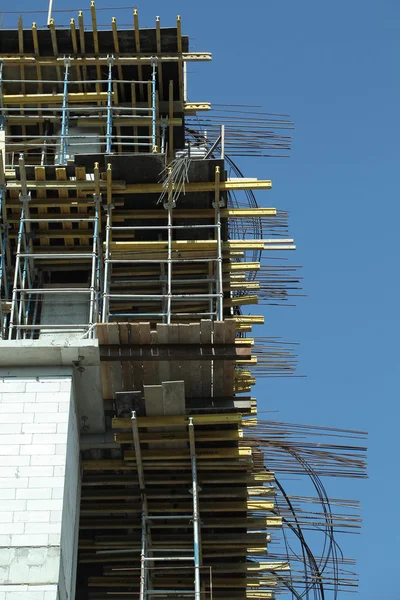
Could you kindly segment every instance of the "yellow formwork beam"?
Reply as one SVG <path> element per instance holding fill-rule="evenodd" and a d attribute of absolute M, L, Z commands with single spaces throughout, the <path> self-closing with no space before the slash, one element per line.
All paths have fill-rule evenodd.
<path fill-rule="evenodd" d="M 249 457 L 251 457 L 251 447 L 240 447 L 238 448 L 201 448 L 196 450 L 196 460 L 212 460 L 215 458 L 229 458 L 238 459 Z M 156 460 L 158 461 L 181 460 L 190 460 L 190 454 L 188 450 L 162 448 L 158 450 L 154 449 L 150 450 L 142 450 L 141 455 L 142 461 Z M 127 450 L 124 454 L 124 460 L 132 461 L 136 461 L 136 455 L 134 450 Z"/>
<path fill-rule="evenodd" d="M 63 98 L 63 94 L 17 94 L 9 95 L 5 94 L 3 97 L 3 103 L 5 106 L 9 105 L 32 104 L 30 105 L 45 104 L 62 104 Z M 77 92 L 68 94 L 68 100 L 72 103 L 106 101 L 107 99 L 107 92 Z"/>
<path fill-rule="evenodd" d="M 138 428 L 147 427 L 159 427 L 182 426 L 188 425 L 189 421 L 189 416 L 185 415 L 179 415 L 175 416 L 137 417 Z M 242 419 L 241 414 L 217 414 L 191 415 L 194 425 L 232 424 L 236 423 L 241 425 Z M 112 418 L 112 429 L 118 429 L 131 428 L 132 422 L 130 418 L 118 417 Z"/>

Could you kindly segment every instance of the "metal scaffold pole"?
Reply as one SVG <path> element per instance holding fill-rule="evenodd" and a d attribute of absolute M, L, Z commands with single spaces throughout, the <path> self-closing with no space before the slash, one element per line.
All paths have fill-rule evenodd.
<path fill-rule="evenodd" d="M 68 143 L 67 141 L 69 128 L 68 121 L 68 89 L 69 69 L 71 62 L 70 58 L 66 59 L 65 57 L 64 62 L 65 66 L 64 77 L 63 97 L 62 104 L 62 120 L 61 125 L 60 148 L 60 164 L 65 164 L 66 160 Z"/>
<path fill-rule="evenodd" d="M 221 207 L 224 205 L 220 198 L 220 190 L 219 186 L 220 180 L 220 167 L 215 167 L 215 199 L 212 206 L 215 208 L 215 220 L 217 240 L 217 283 L 217 292 L 218 296 L 217 303 L 217 320 L 223 320 L 223 266 L 222 247 L 221 224 Z"/>
<path fill-rule="evenodd" d="M 152 83 L 151 87 L 152 91 L 152 105 L 151 103 L 152 109 L 152 152 L 158 152 L 157 143 L 157 133 L 156 128 L 157 124 L 156 101 L 157 101 L 156 94 L 156 78 L 157 58 L 152 56 L 151 67 L 152 65 Z"/>
<path fill-rule="evenodd" d="M 191 461 L 192 483 L 193 509 L 193 523 L 194 545 L 194 571 L 195 577 L 194 581 L 195 587 L 195 592 L 194 596 L 195 600 L 200 600 L 201 593 L 200 570 L 200 522 L 198 496 L 197 473 L 195 439 L 193 418 L 189 417 L 189 436 Z"/>
<path fill-rule="evenodd" d="M 107 56 L 108 68 L 107 94 L 107 113 L 106 136 L 106 153 L 110 153 L 112 146 L 112 67 L 114 63 L 114 56 Z"/>

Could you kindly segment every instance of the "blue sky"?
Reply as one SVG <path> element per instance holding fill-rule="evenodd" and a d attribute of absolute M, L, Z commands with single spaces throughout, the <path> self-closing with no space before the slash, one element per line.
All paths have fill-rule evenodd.
<path fill-rule="evenodd" d="M 345 538 L 345 553 L 357 557 L 361 581 L 358 597 L 366 600 L 379 598 L 394 600 L 400 598 L 392 579 L 399 539 L 396 507 L 400 489 L 398 473 L 399 456 L 397 438 L 399 378 L 399 241 L 400 208 L 397 175 L 399 167 L 399 50 L 400 4 L 397 0 L 338 0 L 330 3 L 319 0 L 251 0 L 246 3 L 231 1 L 137 0 L 141 26 L 152 27 L 158 14 L 163 26 L 174 25 L 176 14 L 182 14 L 183 32 L 191 37 L 191 49 L 212 51 L 213 63 L 189 66 L 189 100 L 261 105 L 266 112 L 290 113 L 296 127 L 290 160 L 262 159 L 238 161 L 245 175 L 273 180 L 273 191 L 259 193 L 260 204 L 290 210 L 290 233 L 295 237 L 298 249 L 292 261 L 304 265 L 306 299 L 300 299 L 296 308 L 270 308 L 264 311 L 267 323 L 262 335 L 278 335 L 301 342 L 299 372 L 308 376 L 303 379 L 261 381 L 256 389 L 260 410 L 278 409 L 281 420 L 369 430 L 369 481 L 342 486 L 335 480 L 327 481 L 331 496 L 359 497 L 362 501 L 364 524 L 361 535 Z M 115 12 L 119 22 L 132 22 L 131 11 Z M 13 9 L 32 9 L 30 0 L 17 0 Z M 67 8 L 66 0 L 54 0 L 54 8 Z M 98 23 L 109 23 L 112 13 L 103 13 Z M 97 7 L 110 6 L 109 0 L 97 0 Z M 46 10 L 46 0 L 34 4 Z M 116 5 L 129 5 L 126 0 L 115 0 Z M 66 14 L 55 21 L 68 22 Z M 34 20 L 28 15 L 23 22 Z"/>

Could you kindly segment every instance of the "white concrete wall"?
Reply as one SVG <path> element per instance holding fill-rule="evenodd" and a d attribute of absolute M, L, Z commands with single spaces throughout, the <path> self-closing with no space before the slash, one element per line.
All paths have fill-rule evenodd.
<path fill-rule="evenodd" d="M 71 372 L 57 376 L 23 377 L 19 375 L 0 379 L 0 600 L 73 600 L 75 589 L 74 573 L 77 549 L 77 521 L 79 517 L 79 439 Z"/>

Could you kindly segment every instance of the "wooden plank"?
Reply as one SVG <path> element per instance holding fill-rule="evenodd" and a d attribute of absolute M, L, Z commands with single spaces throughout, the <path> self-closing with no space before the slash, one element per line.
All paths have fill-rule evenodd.
<path fill-rule="evenodd" d="M 146 414 L 147 417 L 158 416 L 163 415 L 163 389 L 161 385 L 144 385 L 143 387 L 144 391 Z"/>
<path fill-rule="evenodd" d="M 122 369 L 123 389 L 127 391 L 133 390 L 133 376 L 132 363 L 129 361 L 122 361 Z M 128 323 L 118 323 L 119 333 L 119 338 L 122 345 L 126 344 L 130 344 L 130 331 Z"/>
<path fill-rule="evenodd" d="M 194 369 L 194 361 L 183 361 L 179 363 L 180 368 L 179 371 L 179 378 L 184 380 L 185 392 L 188 397 L 192 395 L 193 377 L 195 380 L 196 376 Z M 192 327 L 192 325 L 179 323 L 178 339 L 180 344 L 187 344 L 198 338 L 199 342 L 199 334 L 197 335 L 196 329 Z M 171 373 L 171 379 L 175 379 L 174 378 Z M 191 335 L 195 336 L 192 339 Z"/>
<path fill-rule="evenodd" d="M 56 175 L 56 181 L 67 181 L 67 175 L 65 167 L 58 167 L 55 169 Z M 65 205 L 61 205 L 61 210 L 62 218 L 66 218 L 66 215 L 70 215 L 70 208 Z M 59 198 L 68 198 L 68 190 L 61 187 L 58 190 L 58 194 Z M 74 246 L 74 237 L 65 235 L 64 241 L 65 245 L 70 246 Z M 72 223 L 68 222 L 62 222 L 62 230 L 72 230 Z"/>
<path fill-rule="evenodd" d="M 111 377 L 113 396 L 114 398 L 114 394 L 123 390 L 122 365 L 120 361 L 115 361 L 111 363 L 109 370 Z M 117 323 L 108 323 L 107 326 L 108 337 L 109 343 L 120 345 L 120 341 L 118 325 Z"/>
<path fill-rule="evenodd" d="M 142 390 L 143 386 L 143 364 L 136 361 L 132 364 L 133 386 L 135 390 Z M 140 345 L 140 331 L 138 323 L 129 323 L 130 339 L 130 343 L 134 345 Z"/>
<path fill-rule="evenodd" d="M 234 378 L 235 360 L 228 360 L 223 363 L 224 367 L 223 380 L 223 395 L 231 395 L 233 392 L 234 382 Z M 226 319 L 224 323 L 225 331 L 225 344 L 234 344 L 236 335 L 236 324 L 235 320 L 231 319 Z"/>
<path fill-rule="evenodd" d="M 202 389 L 202 394 L 200 394 L 204 397 L 209 397 L 211 394 L 211 381 L 212 365 L 211 361 L 202 363 L 201 373 L 202 373 L 201 381 Z M 207 345 L 212 343 L 212 323 L 210 319 L 200 321 L 201 337 L 201 342 L 202 346 L 206 344 Z"/>
<path fill-rule="evenodd" d="M 224 396 L 224 363 L 220 361 L 214 361 L 213 366 L 213 393 L 214 397 Z M 225 343 L 225 325 L 224 321 L 214 321 L 214 344 L 216 345 Z"/>
<path fill-rule="evenodd" d="M 171 380 L 170 371 L 170 361 L 161 361 L 158 366 L 159 374 L 159 383 Z M 164 324 L 158 323 L 156 327 L 157 327 L 157 331 L 158 341 L 159 344 L 166 344 L 168 341 L 168 325 Z"/>
<path fill-rule="evenodd" d="M 154 362 L 151 360 L 143 360 L 143 385 L 149 385 L 154 384 L 156 379 L 156 368 Z M 139 323 L 140 344 L 151 346 L 151 338 L 150 323 Z"/>
<path fill-rule="evenodd" d="M 110 367 L 110 363 L 104 362 L 101 366 L 101 376 L 102 382 L 103 398 L 108 399 L 112 399 L 113 395 L 111 378 Z M 100 344 L 104 344 L 108 343 L 108 333 L 106 324 L 100 323 L 96 326 L 97 337 Z"/>
<path fill-rule="evenodd" d="M 171 415 L 181 415 L 185 414 L 185 386 L 184 381 L 171 381 L 162 383 L 163 403 L 163 414 L 167 416 Z"/>

